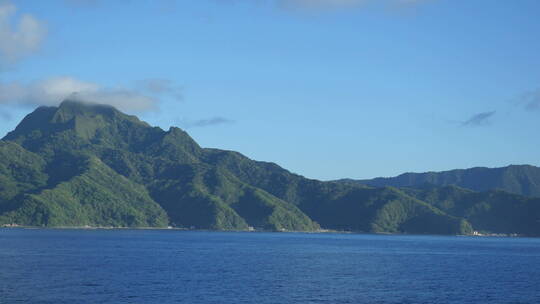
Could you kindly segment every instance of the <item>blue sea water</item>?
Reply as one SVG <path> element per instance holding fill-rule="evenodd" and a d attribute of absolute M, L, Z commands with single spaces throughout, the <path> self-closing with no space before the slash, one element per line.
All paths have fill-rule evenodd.
<path fill-rule="evenodd" d="M 520 238 L 339 234 L 209 232 L 193 232 L 173 230 L 66 230 L 44 229 L 0 229 L 0 303 L 270 303 L 540 303 L 540 239 Z"/>

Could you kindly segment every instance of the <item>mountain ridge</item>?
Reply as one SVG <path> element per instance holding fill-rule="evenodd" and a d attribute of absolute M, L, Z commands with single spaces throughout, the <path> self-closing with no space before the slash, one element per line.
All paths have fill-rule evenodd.
<path fill-rule="evenodd" d="M 471 234 L 478 226 L 486 232 L 501 232 L 496 223 L 453 213 L 453 209 L 439 205 L 421 194 L 394 187 L 373 187 L 357 184 L 338 182 L 323 182 L 292 173 L 274 163 L 252 160 L 238 152 L 201 147 L 183 130 L 173 127 L 166 131 L 141 121 L 137 117 L 124 114 L 112 107 L 65 101 L 57 107 L 40 107 L 25 117 L 17 127 L 0 140 L 0 225 L 12 224 L 49 227 L 62 226 L 164 227 L 168 226 L 195 229 L 230 230 L 316 231 L 320 229 L 390 233 Z M 481 197 L 485 204 L 502 204 L 501 210 L 515 203 L 521 210 L 518 215 L 533 210 L 533 216 L 520 225 L 513 219 L 506 224 L 504 233 L 519 233 L 525 235 L 540 235 L 540 225 L 535 221 L 537 201 L 517 196 L 509 197 L 510 201 L 499 203 L 499 195 Z M 497 214 L 476 212 L 481 216 L 500 216 Z"/>
<path fill-rule="evenodd" d="M 523 165 L 510 165 L 503 167 L 487 168 L 489 167 L 474 167 L 466 169 L 456 169 L 444 171 L 430 171 L 421 173 L 407 172 L 394 177 L 379 177 L 371 179 L 358 180 L 350 179 L 343 179 L 336 181 L 339 182 L 363 184 L 371 186 L 420 187 L 426 184 L 430 184 L 441 186 L 454 185 L 476 191 L 485 191 L 498 189 L 517 194 L 534 197 L 540 197 L 540 168 L 532 165 L 525 164 Z"/>

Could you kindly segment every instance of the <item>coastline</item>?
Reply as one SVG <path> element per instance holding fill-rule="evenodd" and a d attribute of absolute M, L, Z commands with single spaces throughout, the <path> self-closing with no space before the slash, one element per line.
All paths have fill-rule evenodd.
<path fill-rule="evenodd" d="M 56 230 L 170 230 L 192 232 L 236 232 L 259 233 L 288 233 L 327 234 L 357 234 L 380 235 L 394 235 L 398 236 L 402 235 L 433 236 L 449 236 L 472 237 L 479 237 L 483 238 L 488 237 L 500 237 L 513 238 L 518 237 L 533 238 L 537 238 L 538 236 L 521 235 L 513 233 L 490 233 L 474 231 L 472 234 L 428 234 L 430 233 L 422 234 L 394 233 L 386 232 L 345 231 L 326 229 L 321 229 L 314 231 L 277 230 L 248 229 L 244 230 L 226 230 L 200 229 L 168 226 L 166 227 L 126 227 L 104 226 L 91 226 L 87 225 L 83 226 L 56 226 L 52 227 L 44 226 L 27 226 L 12 224 L 8 224 L 6 225 L 1 225 L 0 229 L 33 229 Z"/>

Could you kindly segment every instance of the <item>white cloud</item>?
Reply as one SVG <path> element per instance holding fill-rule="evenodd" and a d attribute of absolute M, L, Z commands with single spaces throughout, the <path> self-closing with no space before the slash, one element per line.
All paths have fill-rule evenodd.
<path fill-rule="evenodd" d="M 125 88 L 109 88 L 103 87 L 95 83 L 82 81 L 71 77 L 54 77 L 26 84 L 18 82 L 4 83 L 0 83 L 0 104 L 25 105 L 45 105 L 50 106 L 58 104 L 67 98 L 80 101 L 112 105 L 121 110 L 138 112 L 153 109 L 156 105 L 158 101 L 156 98 L 142 94 L 136 90 Z"/>
<path fill-rule="evenodd" d="M 96 91 L 84 92 L 78 93 L 70 96 L 70 99 L 86 102 L 88 102 L 111 105 L 123 111 L 131 111 L 140 112 L 153 109 L 159 100 L 153 97 L 144 95 L 136 91 L 128 89 L 101 89 Z"/>
<path fill-rule="evenodd" d="M 17 10 L 16 6 L 9 2 L 0 1 L 0 63 L 13 63 L 30 54 L 38 50 L 46 35 L 46 28 L 44 24 L 33 16 L 28 14 L 24 14 L 17 20 L 13 21 L 15 15 Z"/>

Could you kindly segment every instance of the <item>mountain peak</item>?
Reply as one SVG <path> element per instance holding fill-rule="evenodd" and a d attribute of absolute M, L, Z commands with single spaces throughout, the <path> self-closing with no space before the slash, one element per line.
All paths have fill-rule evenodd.
<path fill-rule="evenodd" d="M 95 135 L 97 130 L 108 128 L 112 128 L 110 132 L 117 133 L 119 129 L 132 129 L 134 126 L 146 128 L 151 126 L 140 120 L 135 116 L 128 115 L 121 112 L 112 106 L 103 104 L 98 104 L 85 102 L 72 99 L 66 99 L 60 103 L 59 107 L 39 107 L 24 118 L 15 130 L 6 135 L 5 140 L 12 140 L 20 142 L 33 138 L 46 136 L 68 130 L 74 130 L 75 134 L 84 138 L 89 139 Z"/>
<path fill-rule="evenodd" d="M 94 103 L 70 98 L 68 98 L 64 100 L 59 104 L 58 108 L 62 108 L 83 109 L 94 109 L 98 108 L 107 109 L 112 109 L 118 111 L 115 107 L 111 106 L 112 105 Z"/>
<path fill-rule="evenodd" d="M 91 117 L 96 115 L 100 115 L 108 117 L 112 117 L 118 115 L 122 113 L 112 106 L 108 105 L 91 103 L 70 99 L 66 99 L 58 106 L 55 114 L 52 119 L 52 122 L 58 123 L 59 122 L 66 122 L 78 116 L 82 116 Z"/>

